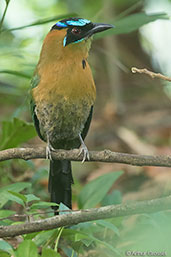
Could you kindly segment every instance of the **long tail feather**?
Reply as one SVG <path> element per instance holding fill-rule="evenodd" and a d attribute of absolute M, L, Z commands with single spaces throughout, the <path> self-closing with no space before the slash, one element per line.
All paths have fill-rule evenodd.
<path fill-rule="evenodd" d="M 50 161 L 50 165 L 49 182 L 48 188 L 51 195 L 51 202 L 54 202 L 58 204 L 61 202 L 67 206 L 68 208 L 72 209 L 72 196 L 71 185 L 73 182 L 71 166 L 71 162 L 66 160 L 60 161 L 61 160 L 56 160 L 54 161 Z M 53 209 L 57 210 L 56 206 L 55 208 L 54 206 Z"/>

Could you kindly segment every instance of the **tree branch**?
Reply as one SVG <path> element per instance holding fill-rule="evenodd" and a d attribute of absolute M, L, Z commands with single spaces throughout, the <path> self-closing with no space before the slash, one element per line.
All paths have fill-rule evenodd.
<path fill-rule="evenodd" d="M 9 237 L 36 232 L 44 230 L 48 230 L 56 228 L 65 226 L 69 226 L 80 223 L 89 221 L 109 218 L 116 217 L 126 216 L 130 215 L 146 213 L 151 213 L 164 210 L 169 210 L 171 205 L 171 196 L 160 198 L 156 199 L 125 204 L 114 205 L 97 208 L 87 209 L 73 212 L 69 214 L 65 214 L 42 220 L 38 220 L 33 222 L 15 225 L 7 226 L 0 226 L 0 236 L 1 238 L 5 237 Z"/>
<path fill-rule="evenodd" d="M 158 73 L 157 73 L 150 71 L 145 68 L 143 69 L 139 69 L 135 67 L 132 67 L 131 69 L 132 73 L 136 73 L 145 74 L 149 76 L 153 79 L 156 78 L 171 82 L 171 78 L 163 75 L 164 74 Z"/>
<path fill-rule="evenodd" d="M 7 237 L 36 232 L 44 230 L 48 230 L 59 227 L 63 226 L 67 226 L 79 223 L 88 221 L 108 218 L 113 217 L 125 216 L 134 214 L 147 213 L 165 210 L 169 209 L 171 204 L 171 196 L 163 198 L 156 199 L 134 203 L 108 206 L 95 209 L 91 209 L 76 211 L 71 212 L 70 214 L 66 214 L 46 219 L 23 224 L 8 226 L 0 226 L 0 237 Z M 131 165 L 144 166 L 160 166 L 171 167 L 171 156 L 156 156 L 140 155 L 121 153 L 112 152 L 108 150 L 96 152 L 94 151 L 90 152 L 90 161 L 111 162 L 122 163 Z M 16 148 L 0 151 L 0 161 L 12 159 L 23 159 L 25 160 L 41 158 L 46 159 L 46 147 L 38 147 L 36 148 Z M 58 160 L 63 160 L 64 159 L 76 161 L 81 161 L 83 156 L 79 156 L 79 150 L 77 149 L 68 151 L 64 150 L 57 150 L 54 152 L 52 152 L 52 158 Z"/>
<path fill-rule="evenodd" d="M 112 152 L 109 150 L 106 150 L 102 151 L 91 151 L 89 152 L 90 156 L 90 161 L 105 162 L 116 163 L 120 163 L 137 166 L 154 166 L 167 167 L 171 167 L 171 155 L 165 156 L 159 156 L 141 155 L 122 153 L 116 152 Z M 37 158 L 45 159 L 46 157 L 46 148 L 44 147 L 38 147 L 34 148 L 14 148 L 1 151 L 0 152 L 0 161 L 3 161 L 13 159 L 22 159 L 26 160 L 33 159 L 39 159 Z M 52 158 L 55 160 L 63 160 L 82 161 L 83 156 L 81 154 L 79 157 L 79 152 L 78 148 L 73 150 L 57 150 L 52 152 Z"/>

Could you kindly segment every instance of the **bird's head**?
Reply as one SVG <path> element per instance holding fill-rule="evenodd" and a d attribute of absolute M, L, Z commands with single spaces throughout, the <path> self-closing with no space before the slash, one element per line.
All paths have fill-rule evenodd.
<path fill-rule="evenodd" d="M 114 27 L 113 25 L 100 23 L 93 23 L 90 21 L 86 19 L 80 18 L 68 18 L 70 19 L 65 19 L 57 22 L 51 29 L 51 31 L 57 30 L 63 32 L 60 34 L 63 34 L 63 47 L 66 47 L 71 44 L 76 44 L 85 41 L 95 34 L 96 33 L 101 32 Z"/>
<path fill-rule="evenodd" d="M 47 35 L 44 41 L 42 49 L 40 58 L 42 63 L 52 62 L 52 60 L 56 61 L 57 59 L 64 58 L 73 58 L 73 56 L 83 58 L 87 58 L 89 49 L 91 44 L 91 40 L 90 39 L 94 34 L 115 27 L 112 25 L 100 23 L 93 23 L 87 19 L 77 18 L 70 18 L 59 21 L 52 27 L 50 31 Z"/>

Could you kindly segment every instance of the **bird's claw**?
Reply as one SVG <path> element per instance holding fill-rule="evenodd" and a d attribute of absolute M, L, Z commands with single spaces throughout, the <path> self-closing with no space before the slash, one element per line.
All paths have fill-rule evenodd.
<path fill-rule="evenodd" d="M 49 143 L 46 147 L 46 159 L 49 159 L 50 161 L 54 160 L 52 158 L 52 153 L 50 152 L 55 151 L 55 150 Z"/>
<path fill-rule="evenodd" d="M 79 138 L 81 143 L 79 155 L 77 156 L 80 156 L 83 152 L 83 158 L 82 162 L 83 164 L 86 159 L 89 160 L 90 160 L 89 152 L 82 138 L 81 133 L 79 133 Z"/>
<path fill-rule="evenodd" d="M 48 144 L 46 147 L 46 159 L 52 160 L 51 150 Z"/>
<path fill-rule="evenodd" d="M 90 160 L 89 152 L 85 144 L 84 145 L 82 144 L 80 148 L 80 151 L 78 156 L 80 156 L 83 152 L 83 158 L 82 163 L 84 163 L 86 159 L 89 160 Z"/>

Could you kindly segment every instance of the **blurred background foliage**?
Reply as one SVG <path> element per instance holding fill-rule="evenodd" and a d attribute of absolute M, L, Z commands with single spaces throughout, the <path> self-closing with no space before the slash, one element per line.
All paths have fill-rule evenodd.
<path fill-rule="evenodd" d="M 21 146 L 35 146 L 44 144 L 36 135 L 31 119 L 29 108 L 29 99 L 30 81 L 39 57 L 40 51 L 44 37 L 55 22 L 64 17 L 77 16 L 86 18 L 96 22 L 112 23 L 117 27 L 99 35 L 93 42 L 89 60 L 92 68 L 97 87 L 97 97 L 92 124 L 86 143 L 89 149 L 97 150 L 108 149 L 115 151 L 142 154 L 170 154 L 171 130 L 171 117 L 170 113 L 171 103 L 171 88 L 169 83 L 158 80 L 153 80 L 143 75 L 131 75 L 131 67 L 145 68 L 171 76 L 171 53 L 170 49 L 171 41 L 171 24 L 170 20 L 171 6 L 171 0 L 76 0 L 51 0 L 47 1 L 35 0 L 5 0 L 0 2 L 0 122 L 0 149 Z M 86 163 L 82 165 L 78 163 L 73 163 L 75 183 L 73 187 L 73 205 L 74 209 L 84 206 L 86 192 L 90 192 L 90 198 L 97 193 L 97 200 L 92 199 L 91 205 L 87 204 L 86 207 L 93 207 L 101 205 L 114 204 L 127 201 L 141 200 L 165 196 L 171 192 L 170 169 L 151 167 L 133 167 L 120 164 Z M 113 219 L 109 221 L 114 227 L 113 232 L 107 223 L 81 225 L 72 231 L 86 231 L 86 235 L 80 236 L 83 247 L 81 256 L 115 256 L 110 252 L 116 250 L 115 257 L 126 250 L 150 250 L 171 251 L 168 240 L 171 234 L 167 227 L 171 217 L 168 212 L 151 215 L 139 215 L 122 219 Z M 13 183 L 31 182 L 33 187 L 27 187 L 25 193 L 29 194 L 33 193 L 44 201 L 50 200 L 47 189 L 48 173 L 48 161 L 37 160 L 24 162 L 19 160 L 0 163 L 0 186 L 6 186 Z M 107 183 L 102 195 L 98 188 L 104 184 L 106 178 L 111 179 L 111 172 L 116 172 L 121 170 L 125 172 L 117 181 L 113 176 L 113 183 Z M 23 211 L 23 206 L 7 201 L 0 206 L 18 212 Z M 64 230 L 63 235 L 72 242 L 71 248 L 78 252 L 78 241 L 72 241 L 75 234 Z M 41 242 L 50 237 L 53 243 L 54 233 L 42 235 L 35 240 L 37 246 L 42 246 Z M 68 250 L 64 242 L 66 256 L 75 256 L 72 251 Z M 93 182 L 98 176 L 102 176 L 102 182 Z M 24 189 L 21 187 L 14 192 L 19 192 Z M 97 248 L 98 240 L 101 240 L 101 245 Z M 3 16 L 6 9 L 4 20 L 2 25 Z M 16 242 L 10 242 L 14 247 Z M 110 177 L 103 177 L 108 173 Z M 18 250 L 18 257 L 22 250 Z M 110 245 L 104 245 L 106 241 Z M 10 200 L 15 202 L 14 197 Z M 149 238 L 145 240 L 148 233 Z M 83 187 L 87 182 L 88 186 Z"/>

